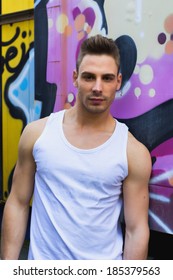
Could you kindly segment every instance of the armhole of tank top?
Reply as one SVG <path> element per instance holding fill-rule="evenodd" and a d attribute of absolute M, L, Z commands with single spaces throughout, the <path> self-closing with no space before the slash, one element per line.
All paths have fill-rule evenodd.
<path fill-rule="evenodd" d="M 126 134 L 125 145 L 125 164 L 126 168 L 125 177 L 129 176 L 128 175 L 128 161 L 127 150 L 128 140 L 129 128 L 124 124 L 126 132 L 125 136 Z"/>
<path fill-rule="evenodd" d="M 119 130 L 120 128 L 121 132 L 122 138 L 124 142 L 124 147 L 125 147 L 123 155 L 123 159 L 125 166 L 126 169 L 124 171 L 124 177 L 127 177 L 128 173 L 128 163 L 127 150 L 128 138 L 128 134 L 129 128 L 125 124 L 120 122 L 116 120 L 117 122 L 117 126 Z"/>
<path fill-rule="evenodd" d="M 56 119 L 59 118 L 63 118 L 64 114 L 64 111 L 66 110 L 63 110 L 58 112 L 52 113 L 49 115 L 45 125 L 42 132 L 35 142 L 34 144 L 32 153 L 34 157 L 35 150 L 37 149 L 38 142 L 39 143 L 44 135 L 47 131 L 48 126 L 52 121 L 53 120 L 56 118 Z"/>
<path fill-rule="evenodd" d="M 35 142 L 33 146 L 33 150 L 32 153 L 34 157 L 35 150 L 37 149 L 37 146 L 41 139 L 44 134 L 46 133 L 49 122 L 50 123 L 54 116 L 54 113 L 51 113 L 48 118 L 43 129 L 43 130 L 40 135 Z"/>

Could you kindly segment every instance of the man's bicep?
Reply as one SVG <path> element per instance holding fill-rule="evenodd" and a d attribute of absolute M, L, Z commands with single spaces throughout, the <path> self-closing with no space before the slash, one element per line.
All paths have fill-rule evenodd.
<path fill-rule="evenodd" d="M 148 185 L 151 172 L 151 159 L 149 154 L 147 150 L 143 146 L 139 144 L 137 150 L 133 150 L 133 154 L 131 153 L 129 157 L 129 173 L 123 184 L 124 206 L 124 212 L 126 223 L 133 227 L 137 222 L 138 223 L 144 219 L 144 220 L 148 219 L 149 196 L 149 190 Z"/>
<path fill-rule="evenodd" d="M 31 141 L 27 132 L 24 132 L 20 139 L 18 151 L 18 157 L 13 176 L 11 192 L 19 202 L 28 204 L 32 196 L 34 184 L 35 168 L 35 164 L 34 159 L 32 153 L 32 149 L 33 145 Z"/>
<path fill-rule="evenodd" d="M 133 181 L 127 180 L 124 184 L 123 188 L 124 206 L 124 215 L 126 226 L 128 226 L 132 228 L 136 226 L 138 224 L 144 219 L 144 220 L 148 219 L 149 196 L 148 186 L 146 183 L 142 182 Z"/>
<path fill-rule="evenodd" d="M 28 163 L 26 164 L 22 164 L 22 165 L 17 162 L 14 172 L 13 176 L 11 192 L 19 201 L 19 202 L 28 204 L 32 196 L 34 184 L 34 173 L 35 168 L 34 165 Z"/>

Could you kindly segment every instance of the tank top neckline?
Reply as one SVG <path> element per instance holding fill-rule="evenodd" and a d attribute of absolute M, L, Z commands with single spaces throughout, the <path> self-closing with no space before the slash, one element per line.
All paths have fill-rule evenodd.
<path fill-rule="evenodd" d="M 119 127 L 119 123 L 115 118 L 116 125 L 114 130 L 111 136 L 102 144 L 94 148 L 88 149 L 82 149 L 75 146 L 70 143 L 67 139 L 64 133 L 63 128 L 63 123 L 64 115 L 66 110 L 63 110 L 61 115 L 60 116 L 59 123 L 60 135 L 63 141 L 66 145 L 67 146 L 71 149 L 77 152 L 82 153 L 92 153 L 96 152 L 105 148 L 112 142 L 114 138 L 117 133 L 117 131 Z"/>

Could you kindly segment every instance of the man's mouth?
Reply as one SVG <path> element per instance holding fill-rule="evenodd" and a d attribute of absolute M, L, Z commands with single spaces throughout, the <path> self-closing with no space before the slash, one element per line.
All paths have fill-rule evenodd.
<path fill-rule="evenodd" d="M 103 98 L 98 98 L 100 97 L 96 98 L 98 97 L 93 97 L 88 99 L 94 104 L 97 105 L 98 103 L 98 105 L 102 103 L 104 100 Z"/>

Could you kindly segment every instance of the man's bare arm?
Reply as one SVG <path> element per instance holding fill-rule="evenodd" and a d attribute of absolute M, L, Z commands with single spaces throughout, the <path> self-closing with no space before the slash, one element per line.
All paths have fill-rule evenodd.
<path fill-rule="evenodd" d="M 1 259 L 18 259 L 24 240 L 28 221 L 29 209 L 34 187 L 35 169 L 35 164 L 34 159 L 32 154 L 33 146 L 35 142 L 41 133 L 44 127 L 45 123 L 45 119 L 30 124 L 25 128 L 19 141 L 18 158 L 13 177 L 11 191 L 5 205 L 3 216 L 2 227 L 1 250 Z"/>
<path fill-rule="evenodd" d="M 123 185 L 124 205 L 124 212 L 126 228 L 125 235 L 125 241 L 123 259 L 136 259 L 141 260 L 147 258 L 149 237 L 148 215 L 149 201 L 149 194 L 148 185 L 151 173 L 151 158 L 149 153 L 145 146 L 139 142 L 130 134 L 128 144 L 128 154 L 129 174 L 125 181 Z"/>

